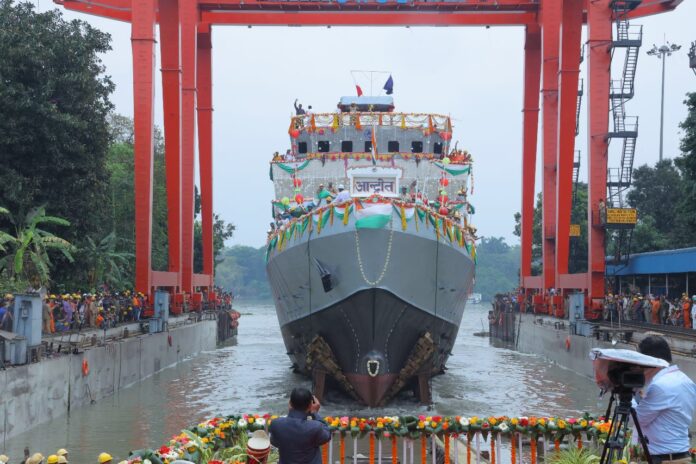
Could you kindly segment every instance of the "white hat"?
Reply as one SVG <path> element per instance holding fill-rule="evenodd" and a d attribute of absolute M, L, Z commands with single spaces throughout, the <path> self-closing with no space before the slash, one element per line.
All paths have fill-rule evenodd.
<path fill-rule="evenodd" d="M 338 190 L 344 190 L 345 188 L 343 184 L 339 184 L 338 186 Z"/>
<path fill-rule="evenodd" d="M 247 444 L 248 448 L 256 450 L 267 450 L 270 446 L 270 440 L 267 433 L 263 430 L 258 430 L 253 433 L 249 439 Z"/>

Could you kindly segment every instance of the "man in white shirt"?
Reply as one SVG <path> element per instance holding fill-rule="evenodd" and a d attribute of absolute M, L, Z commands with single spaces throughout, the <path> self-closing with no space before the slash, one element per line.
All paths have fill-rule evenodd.
<path fill-rule="evenodd" d="M 637 405 L 635 409 L 642 430 L 647 440 L 653 464 L 687 464 L 691 462 L 689 434 L 689 430 L 696 407 L 696 385 L 675 364 L 668 367 L 645 369 L 646 386 L 642 393 L 636 397 Z M 640 353 L 662 359 L 672 364 L 671 350 L 666 340 L 659 336 L 648 336 L 640 342 L 638 349 Z"/>
<path fill-rule="evenodd" d="M 350 200 L 351 198 L 350 194 L 345 188 L 343 184 L 338 185 L 338 193 L 335 198 L 333 202 L 335 203 L 333 204 L 340 204 Z"/>

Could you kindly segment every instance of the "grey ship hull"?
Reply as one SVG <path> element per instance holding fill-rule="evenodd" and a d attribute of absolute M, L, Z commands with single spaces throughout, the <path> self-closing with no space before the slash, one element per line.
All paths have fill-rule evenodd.
<path fill-rule="evenodd" d="M 327 353 L 319 353 L 337 365 L 343 375 L 329 372 L 342 388 L 370 406 L 381 404 L 415 378 L 413 368 L 417 366 L 417 375 L 429 377 L 443 371 L 457 334 L 474 275 L 474 263 L 465 248 L 449 241 L 421 223 L 417 231 L 412 221 L 404 232 L 398 219 L 383 229 L 356 229 L 353 224 L 328 227 L 319 234 L 316 229 L 298 238 L 290 238 L 282 250 L 270 254 L 267 269 L 283 337 L 289 355 L 297 370 L 310 376 L 319 367 L 311 361 L 316 360 L 317 337 Z M 414 348 L 424 337 L 432 345 L 425 358 L 417 359 Z"/>

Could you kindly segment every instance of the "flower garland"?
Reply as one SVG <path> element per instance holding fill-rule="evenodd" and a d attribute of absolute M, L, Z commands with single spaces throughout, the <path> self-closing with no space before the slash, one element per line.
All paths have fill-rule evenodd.
<path fill-rule="evenodd" d="M 339 439 L 339 456 L 342 463 L 345 459 L 346 437 L 358 438 L 369 437 L 370 455 L 374 460 L 375 440 L 379 440 L 379 450 L 383 439 L 387 439 L 393 456 L 397 455 L 397 437 L 420 440 L 420 458 L 425 462 L 428 438 L 436 436 L 442 438 L 445 448 L 450 448 L 450 439 L 461 436 L 466 437 L 466 464 L 472 464 L 471 442 L 473 437 L 481 436 L 490 443 L 491 463 L 496 462 L 497 448 L 501 438 L 505 437 L 511 440 L 512 464 L 518 456 L 517 442 L 522 436 L 530 438 L 531 462 L 535 464 L 537 456 L 537 440 L 542 436 L 556 444 L 568 437 L 578 441 L 578 447 L 582 447 L 582 434 L 589 440 L 606 438 L 612 423 L 601 418 L 596 419 L 588 415 L 578 418 L 540 417 L 501 417 L 429 416 L 416 416 L 356 417 L 327 417 L 323 419 L 333 434 L 337 434 Z M 141 450 L 132 453 L 129 463 L 141 463 L 147 458 L 154 464 L 167 464 L 178 459 L 183 459 L 210 464 L 236 464 L 236 460 L 218 461 L 211 458 L 216 451 L 234 447 L 239 441 L 240 434 L 266 429 L 278 416 L 268 414 L 262 415 L 243 414 L 224 417 L 216 417 L 185 430 L 170 439 L 168 443 L 156 450 Z M 326 460 L 329 451 L 327 447 L 322 447 L 322 455 Z"/>

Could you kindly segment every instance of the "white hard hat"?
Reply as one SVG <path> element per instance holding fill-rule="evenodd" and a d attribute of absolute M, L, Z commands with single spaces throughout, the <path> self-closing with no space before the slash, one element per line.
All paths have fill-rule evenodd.
<path fill-rule="evenodd" d="M 343 184 L 339 184 L 338 186 L 338 190 L 344 190 L 345 188 Z"/>

